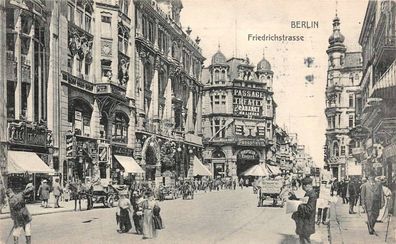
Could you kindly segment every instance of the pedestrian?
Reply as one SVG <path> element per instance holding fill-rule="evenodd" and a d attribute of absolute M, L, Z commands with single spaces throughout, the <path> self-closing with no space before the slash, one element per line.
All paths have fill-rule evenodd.
<path fill-rule="evenodd" d="M 235 178 L 233 181 L 233 189 L 236 190 L 236 188 L 237 182 Z"/>
<path fill-rule="evenodd" d="M 348 188 L 348 183 L 349 183 L 347 179 L 345 179 L 342 181 L 341 190 L 341 196 L 343 200 L 343 204 L 348 204 L 349 201 L 348 200 L 347 194 Z"/>
<path fill-rule="evenodd" d="M 147 198 L 147 200 L 143 202 L 142 206 L 143 210 L 143 239 L 151 239 L 156 237 L 157 236 L 157 232 L 154 225 L 153 214 L 153 209 L 157 206 L 158 208 L 158 204 L 155 200 L 152 192 L 150 191 L 149 190 L 146 194 Z"/>
<path fill-rule="evenodd" d="M 348 186 L 349 204 L 349 214 L 355 214 L 354 207 L 356 203 L 356 200 L 358 196 L 357 183 L 356 185 L 355 179 L 352 179 L 348 184 L 347 188 Z"/>
<path fill-rule="evenodd" d="M 143 234 L 143 213 L 142 204 L 144 201 L 143 197 L 136 191 L 133 194 L 131 203 L 133 207 L 134 212 L 133 213 L 133 220 L 135 228 L 137 234 Z"/>
<path fill-rule="evenodd" d="M 118 208 L 119 212 L 118 216 L 119 230 L 120 233 L 127 233 L 132 227 L 131 221 L 131 217 L 130 217 L 133 210 L 133 207 L 130 201 L 127 197 L 128 194 L 127 191 L 122 191 L 124 192 L 120 192 L 120 198 L 118 202 Z"/>
<path fill-rule="evenodd" d="M 292 219 L 294 219 L 296 223 L 296 234 L 299 235 L 299 239 L 301 244 L 311 243 L 310 240 L 310 236 L 315 233 L 315 219 L 316 207 L 317 195 L 312 185 L 312 178 L 306 177 L 301 180 L 302 188 L 306 192 L 304 197 L 308 197 L 307 203 L 303 203 L 298 206 L 298 210 L 292 214 Z"/>
<path fill-rule="evenodd" d="M 88 180 L 85 185 L 84 189 L 87 200 L 87 210 L 89 210 L 93 208 L 93 184 Z M 110 207 L 112 207 L 111 205 Z"/>
<path fill-rule="evenodd" d="M 382 185 L 378 182 L 376 182 L 374 178 L 375 176 L 374 172 L 371 172 L 366 183 L 362 185 L 361 196 L 362 204 L 367 214 L 367 221 L 366 223 L 368 227 L 369 234 L 371 235 L 375 234 L 375 229 L 374 229 L 377 218 L 378 218 L 380 209 L 382 208 L 384 203 L 383 198 L 383 192 Z"/>
<path fill-rule="evenodd" d="M 4 184 L 3 183 L 3 179 L 1 179 L 0 182 L 0 215 L 2 212 L 3 207 L 6 205 L 6 189 Z M 1 174 L 0 177 L 2 177 Z"/>
<path fill-rule="evenodd" d="M 47 181 L 48 180 L 44 179 L 39 187 L 38 192 L 38 197 L 39 195 L 41 202 L 42 200 L 42 207 L 47 208 L 48 208 L 48 202 L 50 191 L 50 187 L 47 183 Z"/>
<path fill-rule="evenodd" d="M 73 183 L 75 184 L 70 184 L 72 191 L 72 196 L 74 200 L 75 204 L 74 204 L 75 206 L 74 211 L 77 211 L 77 202 L 79 206 L 79 211 L 81 211 L 81 205 L 82 189 L 80 179 Z"/>
<path fill-rule="evenodd" d="M 244 181 L 242 177 L 241 177 L 239 181 L 239 185 L 241 189 L 243 189 L 243 185 Z"/>
<path fill-rule="evenodd" d="M 329 208 L 331 195 L 331 183 L 327 184 L 326 183 L 321 185 L 320 190 L 319 197 L 317 201 L 317 209 L 318 207 L 317 215 L 317 220 L 316 224 L 318 225 L 322 222 L 324 225 L 328 223 Z"/>
<path fill-rule="evenodd" d="M 9 200 L 10 215 L 13 221 L 13 233 L 14 243 L 18 243 L 21 234 L 24 229 L 26 240 L 26 244 L 31 244 L 31 225 L 32 217 L 26 206 L 25 200 L 23 196 L 34 190 L 33 184 L 27 186 L 23 192 L 16 194 L 9 187 L 6 191 L 6 194 Z"/>
<path fill-rule="evenodd" d="M 56 178 L 52 188 L 53 188 L 53 192 L 55 199 L 54 208 L 58 208 L 60 207 L 59 202 L 59 200 L 63 192 L 63 190 L 59 183 L 59 178 Z"/>
<path fill-rule="evenodd" d="M 385 176 L 383 176 L 378 179 L 382 184 L 383 195 L 384 205 L 380 210 L 379 215 L 377 219 L 377 222 L 384 222 L 388 216 L 391 202 L 392 198 L 392 193 L 390 189 L 386 186 L 386 181 L 387 183 Z"/>

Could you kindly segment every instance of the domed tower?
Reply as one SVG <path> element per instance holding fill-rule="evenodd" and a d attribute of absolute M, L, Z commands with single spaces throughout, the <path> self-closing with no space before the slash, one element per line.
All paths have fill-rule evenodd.
<path fill-rule="evenodd" d="M 211 84 L 214 85 L 221 84 L 225 84 L 227 80 L 228 74 L 227 74 L 229 66 L 226 59 L 225 55 L 220 51 L 220 45 L 219 48 L 217 52 L 213 55 L 211 60 L 211 64 L 209 67 L 210 72 L 211 76 Z"/>
<path fill-rule="evenodd" d="M 334 69 L 339 69 L 343 67 L 345 59 L 345 56 L 346 48 L 344 44 L 345 37 L 341 34 L 340 29 L 340 20 L 337 14 L 333 20 L 333 32 L 329 38 L 328 43 L 329 41 L 329 46 L 327 50 L 328 58 L 328 66 L 329 70 Z"/>
<path fill-rule="evenodd" d="M 272 91 L 273 81 L 273 74 L 274 74 L 271 68 L 271 65 L 268 60 L 265 59 L 264 54 L 263 57 L 259 63 L 257 65 L 256 73 L 259 80 L 262 82 L 266 83 L 267 85 L 268 90 Z"/>

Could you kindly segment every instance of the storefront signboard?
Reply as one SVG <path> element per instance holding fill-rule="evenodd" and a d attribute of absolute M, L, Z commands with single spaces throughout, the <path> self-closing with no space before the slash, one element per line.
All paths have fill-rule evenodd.
<path fill-rule="evenodd" d="M 242 140 L 238 140 L 237 143 L 238 146 L 266 146 L 267 144 L 265 140 L 259 140 L 255 139 L 257 140 L 249 139 L 251 140 L 247 139 L 240 139 Z"/>

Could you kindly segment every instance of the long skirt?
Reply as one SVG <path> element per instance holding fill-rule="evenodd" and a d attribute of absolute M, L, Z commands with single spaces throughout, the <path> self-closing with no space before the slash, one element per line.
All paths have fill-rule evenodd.
<path fill-rule="evenodd" d="M 120 209 L 120 228 L 122 232 L 128 232 L 132 227 L 130 218 L 129 213 L 130 212 L 126 209 Z"/>
<path fill-rule="evenodd" d="M 382 221 L 382 222 L 386 221 L 387 216 L 388 218 L 389 206 L 390 202 L 388 197 L 385 197 L 385 202 L 384 207 L 380 209 L 379 216 L 377 217 L 377 221 Z"/>
<path fill-rule="evenodd" d="M 143 238 L 152 239 L 150 238 L 155 238 L 157 235 L 156 229 L 155 229 L 153 217 L 153 213 L 151 209 L 144 209 L 143 218 Z"/>

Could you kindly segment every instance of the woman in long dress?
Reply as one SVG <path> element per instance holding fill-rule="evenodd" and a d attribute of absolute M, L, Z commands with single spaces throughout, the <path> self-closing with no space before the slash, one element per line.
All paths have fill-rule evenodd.
<path fill-rule="evenodd" d="M 380 209 L 380 211 L 377 221 L 382 222 L 386 221 L 386 219 L 388 216 L 389 209 L 391 202 L 392 193 L 390 189 L 386 186 L 385 187 L 386 180 L 383 176 L 380 180 L 381 180 L 383 185 L 382 185 L 384 197 L 384 207 Z"/>
<path fill-rule="evenodd" d="M 157 206 L 158 208 L 158 204 L 157 202 L 154 198 L 154 196 L 152 192 L 147 192 L 146 196 L 149 198 L 147 200 L 143 202 L 142 206 L 143 210 L 143 239 L 150 239 L 154 238 L 158 235 L 157 234 L 154 223 L 153 214 L 153 209 Z"/>

